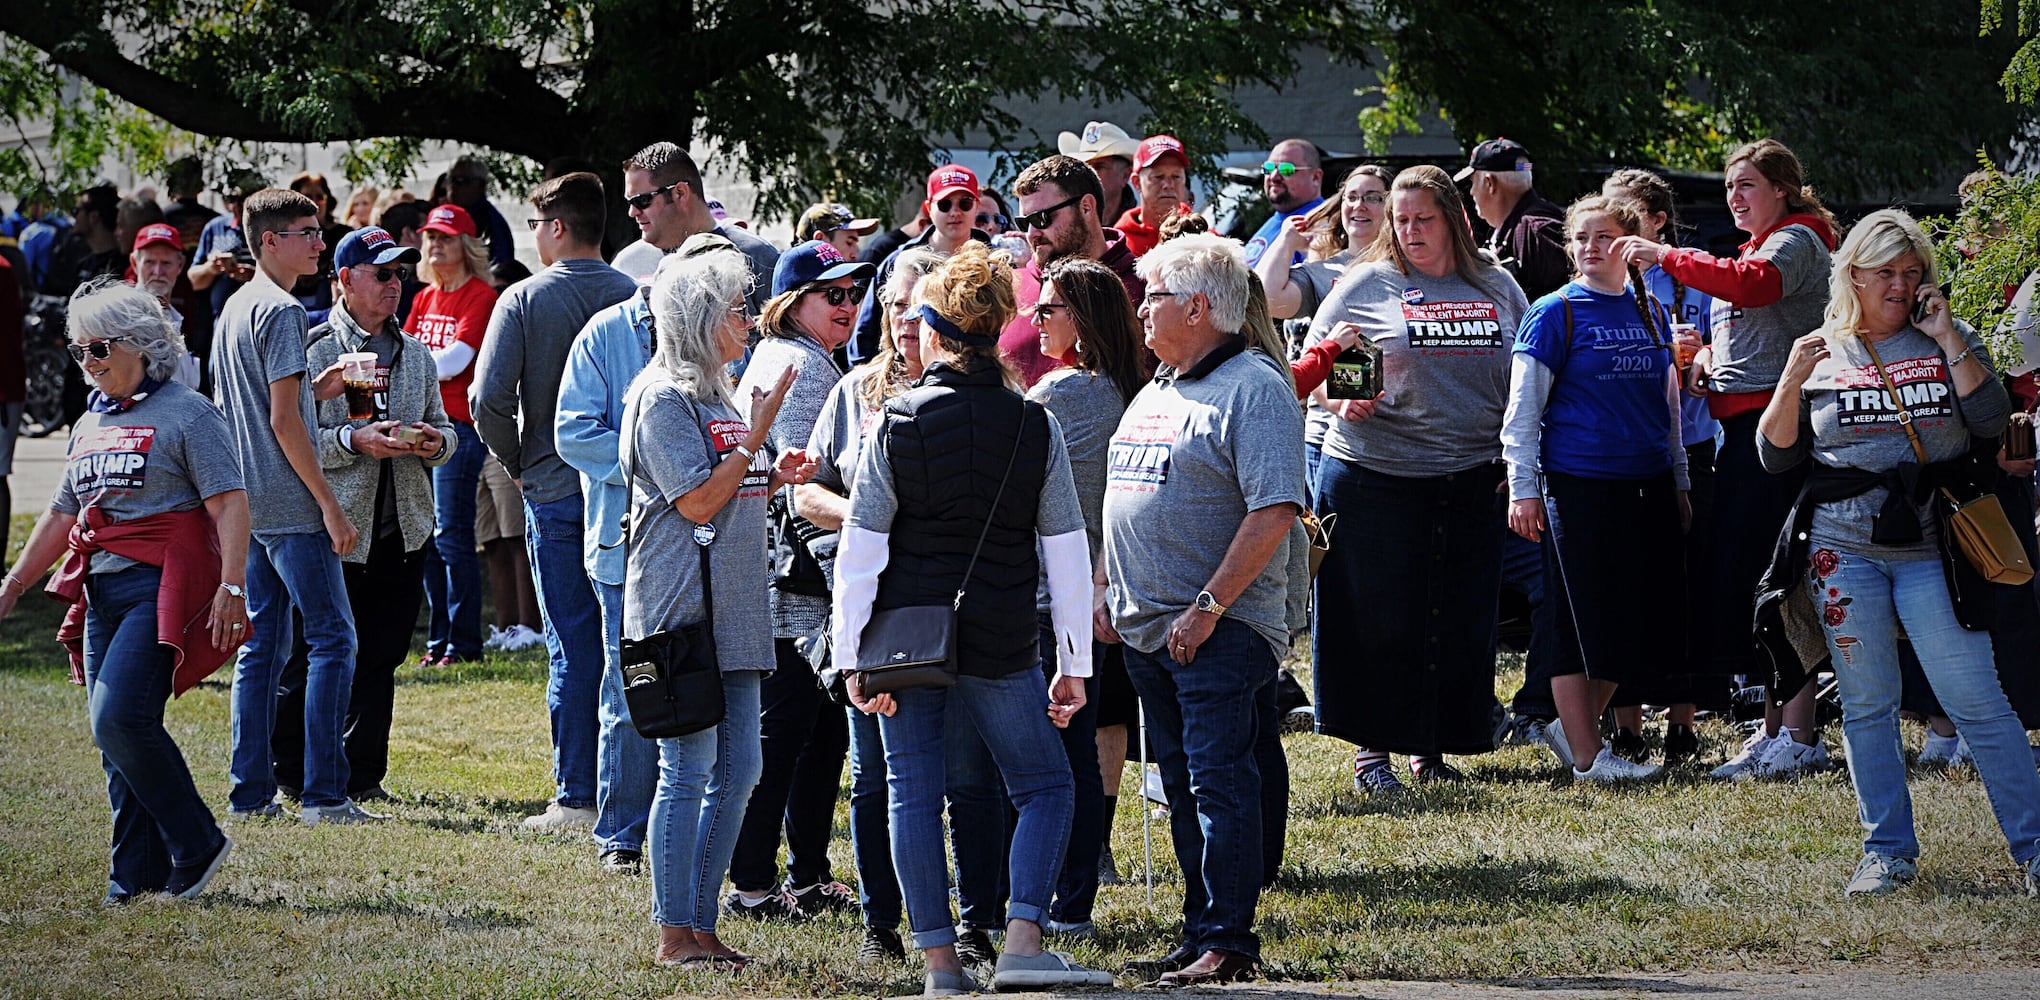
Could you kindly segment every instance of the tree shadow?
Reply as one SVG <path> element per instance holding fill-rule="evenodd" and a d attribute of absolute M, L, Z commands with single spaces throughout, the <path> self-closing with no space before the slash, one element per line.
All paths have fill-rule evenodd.
<path fill-rule="evenodd" d="M 523 929 L 532 926 L 530 919 L 489 906 L 476 906 L 453 910 L 442 907 L 408 903 L 391 896 L 359 896 L 315 902 L 295 902 L 280 895 L 259 898 L 243 895 L 231 889 L 218 889 L 199 898 L 198 902 L 205 907 L 227 907 L 244 910 L 293 913 L 301 917 L 361 917 L 400 918 L 438 923 L 450 931 L 476 932 Z"/>
<path fill-rule="evenodd" d="M 1425 912 L 1409 915 L 1404 922 L 1427 922 L 1452 918 L 1438 910 L 1458 908 L 1472 910 L 1468 919 L 1491 920 L 1494 914 L 1478 911 L 1517 908 L 1527 904 L 1550 906 L 1578 906 L 1598 899 L 1615 897 L 1671 902 L 1669 895 L 1612 876 L 1590 873 L 1546 859 L 1475 859 L 1441 864 L 1372 866 L 1358 869 L 1325 870 L 1301 865 L 1286 865 L 1276 882 L 1276 888 L 1298 894 L 1321 894 L 1359 904 L 1354 908 L 1371 913 L 1373 919 L 1396 922 L 1411 902 L 1421 903 Z"/>
<path fill-rule="evenodd" d="M 1302 819 L 1332 817 L 1438 815 L 1463 815 L 1487 811 L 1493 807 L 1493 795 L 1481 786 L 1479 779 L 1462 783 L 1419 785 L 1400 794 L 1386 797 L 1364 796 L 1345 787 L 1324 798 L 1292 803 L 1292 817 Z"/>

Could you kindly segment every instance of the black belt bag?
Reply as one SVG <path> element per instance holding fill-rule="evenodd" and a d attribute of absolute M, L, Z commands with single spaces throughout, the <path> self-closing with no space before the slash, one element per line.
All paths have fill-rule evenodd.
<path fill-rule="evenodd" d="M 621 638 L 620 661 L 627 710 L 635 730 L 646 739 L 679 738 L 714 727 L 722 721 L 725 710 L 724 693 L 715 641 L 710 548 L 717 534 L 713 524 L 695 524 L 691 533 L 698 549 L 705 618 L 702 622 L 662 631 L 637 639 Z M 626 513 L 626 563 L 632 547 L 631 517 Z M 711 463 L 720 454 L 704 428 Z M 632 469 L 626 468 L 626 488 L 634 493 L 635 481 Z"/>

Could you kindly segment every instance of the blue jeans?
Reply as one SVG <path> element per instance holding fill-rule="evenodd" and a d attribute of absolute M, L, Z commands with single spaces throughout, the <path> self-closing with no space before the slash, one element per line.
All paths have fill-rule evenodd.
<path fill-rule="evenodd" d="M 1939 559 L 1886 560 L 1863 554 L 1817 549 L 1808 588 L 1822 617 L 1844 708 L 1844 740 L 1867 851 L 1906 858 L 1919 856 L 1897 716 L 1902 684 L 1896 642 L 1901 627 L 1908 636 L 1937 698 L 1968 744 L 1992 808 L 2014 858 L 2023 865 L 2040 853 L 2040 779 L 2023 729 L 2000 687 L 1988 633 L 1964 630 L 1955 618 Z M 1818 571 L 1831 557 L 1835 567 L 1824 577 Z"/>
<path fill-rule="evenodd" d="M 889 775 L 893 859 L 905 899 L 913 946 L 921 950 L 955 943 L 947 892 L 947 872 L 943 860 L 941 815 L 945 782 L 944 751 L 945 716 L 956 712 L 966 716 L 984 739 L 1018 814 L 1008 862 L 1012 898 L 1005 918 L 1044 922 L 1068 838 L 1072 806 L 1071 772 L 1047 714 L 1047 690 L 1039 672 L 1030 668 L 994 680 L 965 675 L 950 689 L 915 689 L 896 693 L 897 712 L 879 720 Z"/>
<path fill-rule="evenodd" d="M 250 634 L 236 664 L 233 694 L 230 807 L 243 812 L 269 805 L 277 792 L 271 743 L 280 676 L 293 648 L 292 607 L 301 615 L 309 651 L 304 700 L 303 806 L 331 807 L 349 801 L 345 789 L 349 774 L 343 736 L 356 656 L 355 624 L 347 596 L 341 561 L 324 530 L 308 533 L 251 536 L 246 569 L 247 605 L 251 621 Z"/>
<path fill-rule="evenodd" d="M 891 929 L 897 927 L 902 917 L 902 895 L 890 852 L 890 830 L 884 750 L 877 717 L 847 706 L 850 743 L 849 756 L 851 787 L 849 806 L 852 853 L 857 873 L 860 908 L 865 926 Z"/>
<path fill-rule="evenodd" d="M 1100 682 L 1095 674 L 1085 681 L 1086 703 L 1059 733 L 1073 779 L 1073 808 L 1069 838 L 1051 912 L 1052 919 L 1067 923 L 1081 923 L 1091 920 L 1097 891 L 1098 861 L 1106 823 L 1103 788 L 1095 740 Z M 1052 679 L 1057 671 L 1057 649 L 1053 628 L 1045 619 L 1040 630 L 1039 644 L 1044 680 Z M 1093 643 L 1093 665 L 1103 660 L 1103 644 Z"/>
<path fill-rule="evenodd" d="M 112 815 L 110 895 L 125 896 L 156 892 L 165 887 L 173 867 L 198 864 L 221 842 L 222 835 L 193 780 L 180 750 L 163 726 L 164 707 L 171 694 L 173 661 L 170 648 L 158 645 L 157 596 L 162 570 L 142 564 L 114 573 L 88 576 L 84 645 L 84 666 L 92 737 L 101 751 Z"/>
<path fill-rule="evenodd" d="M 759 751 L 759 671 L 741 670 L 722 673 L 726 713 L 718 726 L 684 737 L 659 740 L 659 781 L 650 812 L 647 842 L 653 890 L 653 921 L 658 924 L 712 933 L 716 928 L 719 895 L 751 792 L 762 767 Z"/>
<path fill-rule="evenodd" d="M 482 654 L 482 584 L 476 550 L 475 524 L 480 473 L 487 454 L 472 424 L 454 421 L 456 450 L 445 464 L 432 469 L 435 522 L 434 543 L 426 560 L 425 587 L 431 608 L 428 653 L 463 659 L 479 659 Z"/>
<path fill-rule="evenodd" d="M 623 591 L 622 586 L 592 582 L 600 598 L 604 635 L 604 663 L 598 708 L 597 817 L 592 834 L 600 850 L 641 851 L 660 770 L 658 742 L 641 737 L 630 720 L 619 663 Z"/>
<path fill-rule="evenodd" d="M 953 688 L 943 721 L 944 781 L 948 802 L 959 923 L 966 927 L 995 931 L 1002 927 L 1009 890 L 1006 869 L 1014 827 L 1012 809 L 995 757 Z"/>
<path fill-rule="evenodd" d="M 589 808 L 598 804 L 597 767 L 599 736 L 599 705 L 605 658 L 601 611 L 583 562 L 583 500 L 578 491 L 554 501 L 539 503 L 526 498 L 526 540 L 550 663 L 547 700 L 553 738 L 557 802 L 564 807 Z"/>
<path fill-rule="evenodd" d="M 1262 722 L 1259 694 L 1274 679 L 1277 663 L 1268 641 L 1244 623 L 1221 618 L 1189 667 L 1180 665 L 1164 652 L 1125 651 L 1128 670 L 1146 713 L 1149 740 L 1156 755 L 1170 809 L 1172 842 L 1185 882 L 1182 941 L 1195 954 L 1215 948 L 1258 957 L 1260 944 L 1251 927 L 1262 880 L 1261 774 L 1254 752 Z"/>

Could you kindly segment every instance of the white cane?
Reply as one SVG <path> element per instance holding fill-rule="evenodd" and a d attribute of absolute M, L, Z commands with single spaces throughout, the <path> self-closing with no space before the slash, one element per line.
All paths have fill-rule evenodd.
<path fill-rule="evenodd" d="M 1148 907 L 1153 908 L 1153 879 L 1151 826 L 1153 809 L 1145 794 L 1148 764 L 1147 757 L 1147 730 L 1144 706 L 1137 698 L 1137 710 L 1139 757 L 1141 765 L 1140 796 L 1143 820 L 1144 875 Z"/>

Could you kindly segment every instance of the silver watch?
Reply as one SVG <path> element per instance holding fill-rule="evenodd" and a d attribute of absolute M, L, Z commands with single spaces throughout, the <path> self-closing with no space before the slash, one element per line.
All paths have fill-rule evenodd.
<path fill-rule="evenodd" d="M 1216 616 L 1222 616 L 1228 609 L 1226 605 L 1219 603 L 1207 589 L 1199 593 L 1196 599 L 1195 606 L 1196 610 L 1212 614 Z"/>
<path fill-rule="evenodd" d="M 219 585 L 219 589 L 223 590 L 231 596 L 245 601 L 246 597 L 246 592 L 244 587 L 225 582 L 223 582 Z"/>

